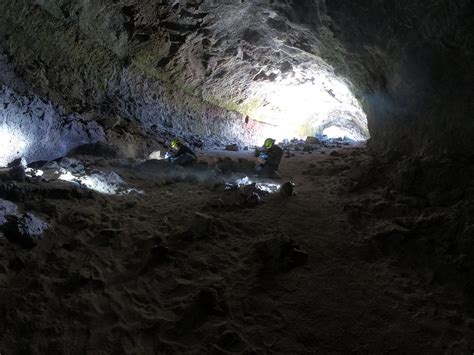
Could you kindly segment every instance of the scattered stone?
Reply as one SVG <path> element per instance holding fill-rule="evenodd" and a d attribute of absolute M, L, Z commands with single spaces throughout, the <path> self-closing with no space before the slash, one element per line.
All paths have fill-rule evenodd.
<path fill-rule="evenodd" d="M 230 151 L 239 151 L 239 146 L 236 144 L 230 144 L 225 146 L 225 150 Z"/>
<path fill-rule="evenodd" d="M 1 199 L 0 200 L 0 226 L 1 226 L 7 222 L 6 217 L 6 216 L 11 215 L 16 215 L 17 213 L 17 206 L 13 203 L 9 201 Z"/>
<path fill-rule="evenodd" d="M 10 178 L 15 181 L 20 182 L 21 182 L 25 181 L 26 177 L 25 168 L 26 170 L 27 165 L 26 160 L 23 158 L 18 158 L 8 164 L 9 169 L 10 167 L 9 174 Z"/>
<path fill-rule="evenodd" d="M 293 196 L 295 184 L 291 182 L 285 182 L 280 188 L 280 193 L 282 196 L 287 197 Z"/>
<path fill-rule="evenodd" d="M 315 144 L 319 144 L 321 143 L 320 140 L 315 137 L 309 136 L 306 139 L 306 144 L 311 144 L 309 145 Z"/>
<path fill-rule="evenodd" d="M 84 173 L 85 169 L 85 167 L 83 163 L 76 159 L 67 157 L 63 157 L 55 161 L 49 162 L 45 167 L 45 169 L 49 169 L 57 171 L 58 170 L 63 169 L 68 171 L 72 173 L 73 174 L 79 174 Z"/>
<path fill-rule="evenodd" d="M 6 222 L 3 227 L 4 235 L 11 241 L 19 244 L 25 248 L 31 248 L 35 246 L 40 239 L 41 241 L 44 231 L 49 228 L 48 224 L 33 215 L 29 213 L 25 213 L 22 217 L 11 215 L 6 216 Z"/>
<path fill-rule="evenodd" d="M 261 199 L 259 194 L 255 192 L 253 192 L 245 199 L 244 206 L 250 208 L 257 206 L 260 203 Z"/>
<path fill-rule="evenodd" d="M 19 166 L 23 166 L 21 167 L 25 168 L 27 167 L 27 163 L 24 157 L 22 157 L 14 160 L 7 165 L 8 168 L 13 168 Z"/>

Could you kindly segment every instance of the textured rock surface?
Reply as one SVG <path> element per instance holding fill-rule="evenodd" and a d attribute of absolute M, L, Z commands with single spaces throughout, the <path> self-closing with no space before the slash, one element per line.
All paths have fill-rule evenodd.
<path fill-rule="evenodd" d="M 26 213 L 20 216 L 12 215 L 6 216 L 7 221 L 2 228 L 7 238 L 13 242 L 20 244 L 23 248 L 33 248 L 43 237 L 43 233 L 49 228 L 48 224 L 42 221 L 42 220 L 30 213 Z"/>
<path fill-rule="evenodd" d="M 71 149 L 82 144 L 98 141 L 106 139 L 103 129 L 94 121 L 86 121 L 77 114 L 67 115 L 59 108 L 37 97 L 21 96 L 4 86 L 0 86 L 0 166 L 5 166 L 16 158 L 23 157 L 29 162 L 39 160 L 54 159 L 63 156 Z"/>
<path fill-rule="evenodd" d="M 0 226 L 2 226 L 6 221 L 6 216 L 11 215 L 13 215 L 17 213 L 17 207 L 15 204 L 11 202 L 0 198 Z"/>
<path fill-rule="evenodd" d="M 80 13 L 92 17 L 79 20 L 54 17 L 39 7 L 27 2 L 14 1 L 8 4 L 0 4 L 3 19 L 0 23 L 0 32 L 8 53 L 17 66 L 17 70 L 37 94 L 45 96 L 71 110 L 101 121 L 105 118 L 119 116 L 137 123 L 151 135 L 156 135 L 157 132 L 170 131 L 184 135 L 191 134 L 203 136 L 210 139 L 210 143 L 218 143 L 223 140 L 249 142 L 260 129 L 259 124 L 252 121 L 245 122 L 240 114 L 212 105 L 194 96 L 178 83 L 164 85 L 161 76 L 150 67 L 141 65 L 139 60 L 127 56 L 119 50 L 114 40 L 106 41 L 101 40 L 101 35 L 107 34 L 107 28 L 94 31 L 95 25 L 106 26 L 109 17 L 116 15 L 118 20 L 122 20 L 123 14 L 110 11 L 100 3 L 90 3 L 90 9 L 81 6 Z M 119 29 L 109 35 L 122 38 Z M 48 3 L 44 3 L 45 8 L 56 14 Z M 72 4 L 58 4 L 65 10 Z M 106 18 L 99 19 L 93 12 Z M 115 31 L 113 27 L 108 30 Z"/>
<path fill-rule="evenodd" d="M 223 137 L 237 141 L 249 140 L 272 131 L 251 121 L 246 127 L 242 117 L 225 109 L 268 116 L 280 113 L 278 103 L 293 96 L 278 92 L 282 82 L 305 84 L 317 81 L 323 88 L 308 105 L 321 111 L 321 100 L 341 100 L 327 85 L 339 85 L 331 64 L 341 76 L 349 79 L 368 116 L 373 148 L 423 154 L 433 153 L 471 151 L 474 143 L 470 138 L 474 130 L 471 115 L 473 105 L 467 89 L 472 81 L 472 61 L 473 5 L 469 0 L 439 1 L 434 4 L 418 1 L 385 1 L 365 0 L 361 2 L 304 0 L 282 2 L 254 1 L 141 1 L 119 0 L 85 1 L 16 0 L 0 4 L 0 31 L 8 53 L 18 66 L 28 84 L 34 86 L 37 92 L 73 110 L 107 116 L 119 115 L 138 122 L 148 131 L 167 129 L 210 137 L 217 141 Z M 344 104 L 342 112 L 322 111 L 339 124 L 341 115 L 349 117 L 359 130 L 361 117 Z M 293 117 L 280 117 L 292 122 L 308 112 L 299 110 Z M 224 108 L 214 108 L 209 102 Z"/>

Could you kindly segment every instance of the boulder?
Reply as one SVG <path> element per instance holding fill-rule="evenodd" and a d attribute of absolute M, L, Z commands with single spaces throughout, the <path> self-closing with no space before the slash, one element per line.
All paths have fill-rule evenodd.
<path fill-rule="evenodd" d="M 23 158 L 18 158 L 8 164 L 9 169 L 10 167 L 9 174 L 10 178 L 15 181 L 21 182 L 25 181 L 26 176 L 25 171 L 25 170 L 27 166 L 26 160 Z"/>
<path fill-rule="evenodd" d="M 48 224 L 44 222 L 35 216 L 29 213 L 25 213 L 23 216 L 9 215 L 6 216 L 6 222 L 3 227 L 4 235 L 11 241 L 19 244 L 24 248 L 31 248 L 35 246 L 39 240 L 41 240 L 44 232 L 49 228 Z"/>
<path fill-rule="evenodd" d="M 225 146 L 225 150 L 230 151 L 239 151 L 239 146 L 236 144 L 230 144 Z"/>
<path fill-rule="evenodd" d="M 321 143 L 319 139 L 315 137 L 309 136 L 306 139 L 306 144 L 311 144 L 309 145 L 315 144 L 319 144 Z"/>
<path fill-rule="evenodd" d="M 287 197 L 293 196 L 295 184 L 291 182 L 285 182 L 280 188 L 280 193 L 282 196 Z"/>
<path fill-rule="evenodd" d="M 1 226 L 7 222 L 6 217 L 6 216 L 11 215 L 15 215 L 17 212 L 17 206 L 13 203 L 9 201 L 1 199 L 0 200 L 0 226 Z"/>

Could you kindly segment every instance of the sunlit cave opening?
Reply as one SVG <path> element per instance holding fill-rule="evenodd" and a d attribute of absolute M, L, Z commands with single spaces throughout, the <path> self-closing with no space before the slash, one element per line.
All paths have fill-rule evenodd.
<path fill-rule="evenodd" d="M 325 136 L 329 138 L 344 138 L 356 141 L 366 141 L 369 137 L 366 115 L 357 99 L 352 92 L 350 83 L 337 76 L 332 69 L 325 65 L 309 63 L 293 69 L 288 75 L 277 72 L 270 76 L 273 80 L 256 80 L 250 89 L 254 104 L 249 115 L 256 120 L 267 124 L 268 128 L 262 133 L 262 137 L 271 135 L 278 140 L 296 138 L 305 138 L 309 136 Z M 270 77 L 266 72 L 266 78 Z"/>

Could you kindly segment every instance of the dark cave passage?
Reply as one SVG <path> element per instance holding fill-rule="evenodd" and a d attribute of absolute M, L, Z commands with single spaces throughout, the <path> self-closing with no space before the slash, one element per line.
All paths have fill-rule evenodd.
<path fill-rule="evenodd" d="M 0 2 L 0 325 L 0 353 L 228 354 L 273 353 L 471 353 L 474 348 L 473 304 L 474 242 L 474 131 L 472 90 L 474 54 L 474 4 L 468 0 L 415 1 L 341 0 L 239 1 L 13 0 Z"/>

